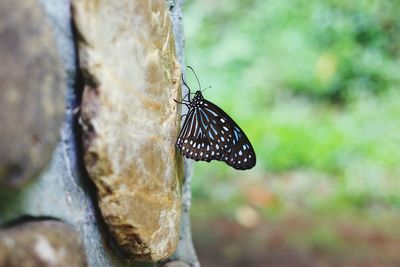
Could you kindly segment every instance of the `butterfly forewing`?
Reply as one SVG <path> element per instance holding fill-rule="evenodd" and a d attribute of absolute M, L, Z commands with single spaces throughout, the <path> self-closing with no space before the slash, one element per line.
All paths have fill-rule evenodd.
<path fill-rule="evenodd" d="M 250 142 L 244 133 L 240 128 L 224 111 L 214 104 L 202 98 L 201 91 L 197 91 L 195 96 L 190 103 L 187 115 L 177 141 L 177 146 L 183 155 L 191 159 L 207 161 L 216 160 L 220 160 L 237 169 L 248 169 L 253 167 L 256 162 L 255 154 Z"/>
<path fill-rule="evenodd" d="M 226 147 L 226 143 L 222 144 L 225 149 L 221 159 L 231 166 L 237 169 L 247 169 L 251 168 L 255 165 L 256 161 L 256 157 L 252 146 L 250 142 L 247 137 L 237 124 L 233 120 L 233 119 L 217 106 L 209 101 L 205 100 L 205 105 L 204 109 L 208 112 L 214 115 L 216 123 L 216 128 L 220 129 L 219 134 L 220 132 L 221 137 L 217 140 L 228 140 L 228 144 Z"/>
<path fill-rule="evenodd" d="M 253 149 L 250 142 L 244 134 L 239 127 L 234 127 L 234 137 L 233 141 L 232 141 L 234 145 L 228 150 L 227 150 L 223 156 L 226 163 L 231 166 L 237 169 L 247 169 L 251 168 L 255 165 L 256 161 L 256 157 Z"/>

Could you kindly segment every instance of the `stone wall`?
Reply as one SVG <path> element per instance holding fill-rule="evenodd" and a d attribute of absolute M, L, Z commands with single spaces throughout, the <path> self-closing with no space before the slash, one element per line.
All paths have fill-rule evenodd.
<path fill-rule="evenodd" d="M 199 266 L 192 244 L 189 221 L 191 165 L 177 154 L 174 145 L 180 125 L 180 108 L 172 99 L 181 97 L 180 76 L 184 66 L 183 47 L 183 34 L 181 16 L 183 0 L 123 0 L 119 1 L 61 0 L 33 0 L 17 1 L 5 0 L 0 3 L 0 96 L 0 224 L 0 266 Z"/>

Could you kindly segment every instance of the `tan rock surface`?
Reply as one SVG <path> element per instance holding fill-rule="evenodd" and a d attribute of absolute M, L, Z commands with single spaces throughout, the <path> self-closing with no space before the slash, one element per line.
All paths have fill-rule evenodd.
<path fill-rule="evenodd" d="M 0 186 L 16 188 L 21 187 L 38 174 L 49 160 L 58 140 L 65 107 L 64 101 L 65 87 L 65 80 L 63 74 L 63 68 L 54 38 L 52 28 L 38 1 L 34 0 L 19 1 L 3 0 L 0 4 Z"/>
<path fill-rule="evenodd" d="M 182 161 L 176 152 L 174 144 L 179 126 L 179 118 L 177 114 L 177 106 L 173 99 L 180 96 L 180 68 L 175 56 L 175 51 L 169 12 L 166 8 L 164 0 L 143 1 L 145 0 L 104 1 L 73 0 L 73 16 L 80 38 L 79 43 L 80 67 L 85 77 L 85 85 L 81 109 L 81 123 L 83 131 L 84 158 L 87 170 L 98 189 L 98 201 L 103 217 L 116 241 L 123 250 L 134 255 L 136 259 L 156 261 L 166 257 L 174 252 L 179 236 L 179 222 L 181 205 L 180 184 Z"/>
<path fill-rule="evenodd" d="M 82 267 L 87 266 L 86 259 L 82 243 L 77 233 L 69 225 L 56 221 L 37 221 L 35 222 L 29 222 L 6 229 L 0 229 L 0 267 L 21 267 L 25 266 L 36 267 Z"/>

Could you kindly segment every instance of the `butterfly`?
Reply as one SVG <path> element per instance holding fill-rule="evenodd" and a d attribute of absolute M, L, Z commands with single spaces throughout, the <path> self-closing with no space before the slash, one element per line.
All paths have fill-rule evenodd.
<path fill-rule="evenodd" d="M 182 74 L 182 82 L 190 92 L 179 101 L 174 99 L 177 103 L 185 105 L 189 110 L 184 116 L 186 117 L 176 142 L 176 146 L 179 150 L 181 154 L 187 158 L 209 162 L 213 160 L 223 161 L 234 168 L 242 170 L 249 169 L 255 166 L 256 162 L 256 156 L 253 148 L 248 138 L 239 126 L 234 122 L 232 118 L 216 105 L 204 98 L 202 94 L 200 82 L 192 68 L 188 66 L 194 74 L 199 84 L 199 88 L 195 93 L 191 93 L 190 87 L 186 83 Z M 194 94 L 192 99 L 189 97 Z"/>

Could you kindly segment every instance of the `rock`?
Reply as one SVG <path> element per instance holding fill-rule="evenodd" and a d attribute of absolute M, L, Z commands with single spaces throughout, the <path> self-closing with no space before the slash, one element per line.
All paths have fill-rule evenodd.
<path fill-rule="evenodd" d="M 139 260 L 156 261 L 167 257 L 174 252 L 179 238 L 179 224 L 181 209 L 181 189 L 182 159 L 176 152 L 175 143 L 179 127 L 179 118 L 174 100 L 180 98 L 180 68 L 175 55 L 174 39 L 169 13 L 163 0 L 146 1 L 142 0 L 104 1 L 72 0 L 73 18 L 80 38 L 78 42 L 80 67 L 84 77 L 84 89 L 81 108 L 82 141 L 86 168 L 98 191 L 98 202 L 103 217 L 117 243 L 121 249 Z"/>
<path fill-rule="evenodd" d="M 192 239 L 190 217 L 191 195 L 191 182 L 193 174 L 193 160 L 185 159 L 184 162 L 184 182 L 182 188 L 182 207 L 180 231 L 180 236 L 178 246 L 173 255 L 167 260 L 177 260 L 188 263 L 192 267 L 199 267 L 200 265 L 193 244 Z M 168 2 L 172 18 L 175 40 L 175 44 L 179 61 L 184 66 L 184 37 L 182 16 L 184 0 L 169 0 Z M 188 93 L 187 88 L 183 87 L 182 92 L 183 96 Z M 186 68 L 182 68 L 183 72 Z"/>
<path fill-rule="evenodd" d="M 0 4 L 0 83 L 1 87 L 0 94 L 0 186 L 16 188 L 20 187 L 37 175 L 49 160 L 58 140 L 64 109 L 65 80 L 63 74 L 63 70 L 53 35 L 51 27 L 39 3 L 34 0 L 21 1 L 3 0 Z"/>
<path fill-rule="evenodd" d="M 19 267 L 23 266 L 38 267 L 73 267 L 87 266 L 85 255 L 81 241 L 77 233 L 69 226 L 61 222 L 55 221 L 37 221 L 33 222 L 28 222 L 18 226 L 0 230 L 0 267 Z"/>
<path fill-rule="evenodd" d="M 181 261 L 172 261 L 167 263 L 166 263 L 161 266 L 162 267 L 189 267 L 191 266 L 186 263 Z"/>

